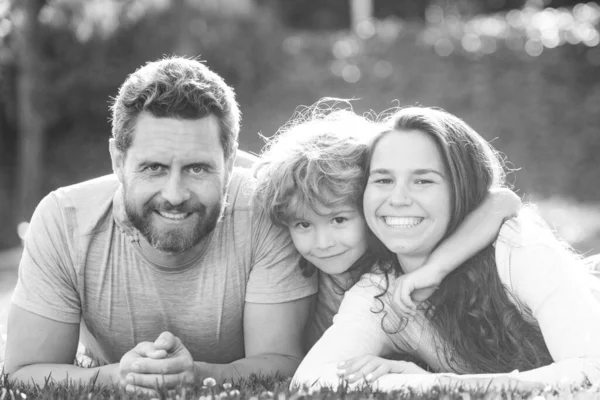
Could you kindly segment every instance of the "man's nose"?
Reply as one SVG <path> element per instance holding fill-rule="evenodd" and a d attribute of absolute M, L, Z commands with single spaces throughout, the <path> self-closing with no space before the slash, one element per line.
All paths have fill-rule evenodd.
<path fill-rule="evenodd" d="M 185 202 L 190 199 L 190 193 L 184 181 L 179 173 L 171 173 L 162 191 L 162 197 L 172 205 L 176 206 Z"/>

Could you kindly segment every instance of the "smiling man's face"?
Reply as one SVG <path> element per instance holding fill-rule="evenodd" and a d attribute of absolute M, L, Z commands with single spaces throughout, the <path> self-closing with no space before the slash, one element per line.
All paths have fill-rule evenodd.
<path fill-rule="evenodd" d="M 220 129 L 217 117 L 213 115 L 198 119 L 157 118 L 148 113 L 143 113 L 138 116 L 134 130 L 132 145 L 122 154 L 111 144 L 113 167 L 123 185 L 123 191 L 126 213 L 131 223 L 155 249 L 169 253 L 183 253 L 195 246 L 215 228 L 223 209 L 225 193 L 231 170 L 231 162 L 226 162 L 219 138 Z"/>

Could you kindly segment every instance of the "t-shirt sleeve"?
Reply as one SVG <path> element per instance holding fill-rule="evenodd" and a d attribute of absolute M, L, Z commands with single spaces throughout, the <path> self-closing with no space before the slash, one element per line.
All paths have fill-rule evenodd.
<path fill-rule="evenodd" d="M 74 244 L 72 240 L 72 227 L 66 222 L 74 209 L 67 207 L 62 207 L 59 203 L 57 195 L 54 191 L 44 198 L 37 207 L 32 217 L 25 239 L 23 254 L 19 265 L 18 280 L 12 298 L 12 303 L 26 310 L 44 317 L 61 322 L 70 323 L 79 323 L 81 306 L 76 283 L 76 275 L 74 265 Z"/>
<path fill-rule="evenodd" d="M 252 265 L 247 285 L 246 296 L 246 301 L 256 303 L 281 303 L 306 297 L 315 294 L 318 289 L 317 273 L 310 277 L 303 276 L 299 264 L 300 256 L 295 248 L 287 230 L 272 223 L 268 217 L 256 205 L 253 210 L 251 235 L 252 251 Z"/>

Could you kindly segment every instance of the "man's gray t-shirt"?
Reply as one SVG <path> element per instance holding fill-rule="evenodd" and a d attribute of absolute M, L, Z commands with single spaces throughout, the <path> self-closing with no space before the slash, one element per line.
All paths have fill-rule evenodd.
<path fill-rule="evenodd" d="M 316 279 L 303 277 L 298 266 L 298 257 L 287 231 L 272 224 L 268 217 L 251 206 L 252 179 L 248 170 L 234 169 L 224 216 L 212 233 L 204 239 L 204 250 L 199 257 L 178 268 L 166 268 L 154 263 L 143 254 L 139 245 L 139 232 L 132 227 L 125 216 L 120 184 L 113 174 L 54 191 L 43 199 L 32 217 L 19 270 L 19 278 L 12 300 L 17 306 L 44 317 L 66 323 L 81 323 L 80 341 L 100 362 L 115 363 L 139 342 L 155 340 L 162 331 L 170 331 L 181 339 L 196 361 L 227 363 L 244 357 L 243 320 L 244 303 L 281 303 L 306 297 L 317 292 Z"/>

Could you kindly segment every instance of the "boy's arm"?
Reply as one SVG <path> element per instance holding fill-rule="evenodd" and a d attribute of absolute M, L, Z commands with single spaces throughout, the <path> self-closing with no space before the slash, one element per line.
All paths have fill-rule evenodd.
<path fill-rule="evenodd" d="M 443 279 L 470 258 L 490 244 L 496 239 L 501 226 L 505 220 L 515 215 L 521 206 L 521 200 L 514 192 L 506 188 L 491 189 L 481 204 L 469 214 L 453 234 L 440 243 L 432 253 L 422 267 L 410 273 L 403 275 L 397 280 L 394 290 L 394 299 L 399 312 L 413 314 L 416 307 L 413 301 L 422 302 L 431 296 Z"/>

